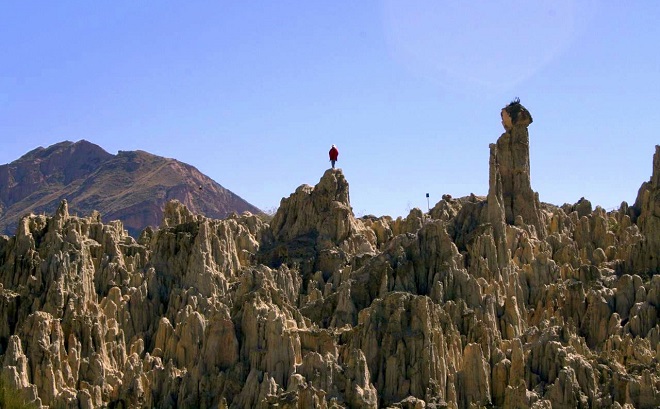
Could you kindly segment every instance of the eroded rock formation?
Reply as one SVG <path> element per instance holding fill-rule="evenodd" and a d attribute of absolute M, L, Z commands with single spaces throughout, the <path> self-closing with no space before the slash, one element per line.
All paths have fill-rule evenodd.
<path fill-rule="evenodd" d="M 656 147 L 651 180 L 643 184 L 635 204 L 609 213 L 585 200 L 560 207 L 540 203 L 530 184 L 527 128 L 532 116 L 520 105 L 503 116 L 506 132 L 491 148 L 489 195 L 454 199 L 447 195 L 426 215 L 416 208 L 405 218 L 355 218 L 349 203 L 349 186 L 341 170 L 328 170 L 316 186 L 303 185 L 285 200 L 270 223 L 248 213 L 218 221 L 194 214 L 178 201 L 167 204 L 160 228 L 144 230 L 137 240 L 128 235 L 120 222 L 103 223 L 98 212 L 88 217 L 71 216 L 65 201 L 52 216 L 32 215 L 21 219 L 15 237 L 0 236 L 0 373 L 3 385 L 37 406 L 81 408 L 113 407 L 210 408 L 460 408 L 483 407 L 530 408 L 652 408 L 660 406 L 660 278 L 657 274 L 660 237 L 660 147 Z"/>
<path fill-rule="evenodd" d="M 491 148 L 491 172 L 495 171 L 500 180 L 497 188 L 497 193 L 501 198 L 505 213 L 505 219 L 508 224 L 518 223 L 533 226 L 540 237 L 545 236 L 545 225 L 541 219 L 539 197 L 531 188 L 530 171 L 529 138 L 528 127 L 533 121 L 530 113 L 517 100 L 512 102 L 501 110 L 502 123 L 506 131 Z M 493 182 L 491 177 L 491 190 Z"/>

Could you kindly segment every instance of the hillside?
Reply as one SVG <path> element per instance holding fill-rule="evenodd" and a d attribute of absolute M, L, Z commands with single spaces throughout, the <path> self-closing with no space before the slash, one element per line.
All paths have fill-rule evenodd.
<path fill-rule="evenodd" d="M 162 218 L 162 209 L 167 201 L 177 199 L 194 212 L 215 218 L 223 218 L 232 212 L 240 213 L 247 211 L 258 213 L 258 209 L 201 173 L 196 168 L 172 159 L 164 158 L 141 151 L 121 151 L 114 156 L 95 144 L 82 140 L 76 143 L 62 142 L 46 148 L 37 148 L 12 163 L 0 166 L 0 233 L 15 234 L 17 220 L 26 213 L 47 214 L 54 212 L 61 200 L 67 199 L 71 213 L 85 215 L 97 210 L 104 221 L 121 220 L 128 231 L 136 237 L 146 226 L 158 226 Z"/>
<path fill-rule="evenodd" d="M 178 201 L 168 202 L 160 228 L 145 231 L 138 240 L 126 235 L 117 223 L 105 224 L 97 217 L 72 216 L 65 200 L 51 216 L 33 215 L 21 219 L 15 237 L 0 236 L 0 365 L 4 387 L 36 406 L 83 408 L 482 408 L 655 408 L 660 406 L 660 150 L 656 145 L 651 178 L 642 184 L 636 202 L 609 213 L 585 199 L 562 207 L 541 203 L 531 186 L 529 153 L 531 114 L 517 103 L 502 110 L 504 132 L 490 147 L 488 195 L 453 198 L 447 195 L 427 214 L 414 208 L 406 218 L 355 217 L 351 208 L 349 184 L 341 169 L 328 169 L 314 187 L 304 184 L 283 201 L 270 223 L 248 213 L 219 220 L 196 214 Z"/>

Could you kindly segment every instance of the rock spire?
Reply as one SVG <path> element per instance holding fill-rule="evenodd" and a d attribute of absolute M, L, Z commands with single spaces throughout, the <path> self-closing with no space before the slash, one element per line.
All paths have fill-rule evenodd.
<path fill-rule="evenodd" d="M 639 190 L 633 209 L 633 217 L 639 227 L 640 231 L 644 234 L 645 240 L 639 244 L 640 250 L 640 256 L 637 261 L 638 269 L 645 270 L 658 274 L 660 271 L 660 145 L 656 145 L 653 160 L 653 166 L 651 178 L 648 182 L 643 183 Z"/>
<path fill-rule="evenodd" d="M 491 147 L 491 158 L 490 162 L 491 172 L 491 178 L 489 196 L 494 188 L 493 196 L 501 198 L 504 209 L 505 222 L 509 224 L 516 224 L 516 220 L 520 218 L 518 224 L 522 223 L 533 226 L 540 238 L 545 236 L 545 228 L 540 211 L 540 204 L 538 196 L 531 188 L 530 167 L 529 140 L 528 126 L 533 122 L 530 112 L 516 99 L 501 110 L 502 124 L 505 131 Z"/>

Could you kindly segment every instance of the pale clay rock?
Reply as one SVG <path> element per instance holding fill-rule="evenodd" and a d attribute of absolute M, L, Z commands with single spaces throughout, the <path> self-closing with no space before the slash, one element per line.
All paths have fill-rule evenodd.
<path fill-rule="evenodd" d="M 64 201 L 52 217 L 29 215 L 19 221 L 16 237 L 0 236 L 0 374 L 3 385 L 34 406 L 66 407 L 369 408 L 466 408 L 479 407 L 544 408 L 651 408 L 660 406 L 660 278 L 657 274 L 660 246 L 660 147 L 656 147 L 651 180 L 643 184 L 635 204 L 609 213 L 585 200 L 559 207 L 541 203 L 531 188 L 528 126 L 532 120 L 526 108 L 506 107 L 502 115 L 505 132 L 490 149 L 489 195 L 454 198 L 446 194 L 428 215 L 414 208 L 406 218 L 355 217 L 350 206 L 348 183 L 340 169 L 327 171 L 316 186 L 303 185 L 284 200 L 270 224 L 248 214 L 215 221 L 191 212 L 179 202 L 168 203 L 160 229 L 146 229 L 136 242 L 117 221 L 103 225 L 97 213 L 88 218 L 70 215 Z"/>

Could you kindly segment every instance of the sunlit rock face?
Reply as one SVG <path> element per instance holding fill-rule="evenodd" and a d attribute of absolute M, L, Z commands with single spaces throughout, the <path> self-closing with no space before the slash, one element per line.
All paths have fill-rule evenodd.
<path fill-rule="evenodd" d="M 506 131 L 490 148 L 488 195 L 456 198 L 447 195 L 427 214 L 414 208 L 406 218 L 374 217 L 355 218 L 350 205 L 349 185 L 341 170 L 327 170 L 315 186 L 303 185 L 284 200 L 270 222 L 248 213 L 217 220 L 198 215 L 179 202 L 167 203 L 160 227 L 143 231 L 137 240 L 128 235 L 121 222 L 103 222 L 97 212 L 87 217 L 72 216 L 65 201 L 51 216 L 29 215 L 19 220 L 16 236 L 0 236 L 0 374 L 13 396 L 38 407 L 251 408 L 460 408 L 483 407 L 522 408 L 654 408 L 660 406 L 660 321 L 660 278 L 658 274 L 660 147 L 656 147 L 651 179 L 643 184 L 635 204 L 609 213 L 585 199 L 559 207 L 538 202 L 529 182 L 529 113 L 521 106 L 517 116 L 507 112 Z"/>
<path fill-rule="evenodd" d="M 639 228 L 645 239 L 639 243 L 637 258 L 634 263 L 641 271 L 648 270 L 654 273 L 660 273 L 660 147 L 656 145 L 656 151 L 653 160 L 653 172 L 649 181 L 642 184 L 632 210 L 632 216 Z"/>
<path fill-rule="evenodd" d="M 530 168 L 529 139 L 528 127 L 532 122 L 532 117 L 528 110 L 517 99 L 501 110 L 502 121 L 505 131 L 491 148 L 490 172 L 496 171 L 495 178 L 500 181 L 493 187 L 494 180 L 492 175 L 490 190 L 494 188 L 500 191 L 495 193 L 501 197 L 506 222 L 514 225 L 519 217 L 520 222 L 534 227 L 538 236 L 542 238 L 545 234 L 545 224 L 541 219 L 539 196 L 531 188 Z"/>

